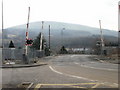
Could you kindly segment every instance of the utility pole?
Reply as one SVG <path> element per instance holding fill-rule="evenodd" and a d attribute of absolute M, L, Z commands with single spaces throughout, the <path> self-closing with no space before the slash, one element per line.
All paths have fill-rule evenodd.
<path fill-rule="evenodd" d="M 30 11 L 30 7 L 28 7 L 28 19 L 26 32 L 26 41 L 27 41 L 29 36 L 28 31 L 29 27 L 29 23 Z M 25 53 L 26 57 L 28 53 L 28 45 L 26 45 Z"/>
<path fill-rule="evenodd" d="M 118 59 L 120 59 L 120 3 L 119 1 L 118 8 Z"/>
<path fill-rule="evenodd" d="M 42 36 L 43 29 L 44 21 L 42 21 L 42 30 L 40 36 L 40 51 L 42 51 L 42 47 L 43 35 Z"/>
<path fill-rule="evenodd" d="M 50 24 L 49 26 L 49 52 L 50 50 Z"/>
<path fill-rule="evenodd" d="M 61 42 L 61 46 L 63 46 L 63 30 L 65 30 L 65 29 L 64 27 L 61 31 L 61 39 L 62 37 Z"/>
<path fill-rule="evenodd" d="M 43 29 L 44 21 L 42 21 L 42 31 Z"/>
<path fill-rule="evenodd" d="M 2 31 L 3 33 L 4 26 L 3 15 L 3 0 L 2 1 Z"/>
<path fill-rule="evenodd" d="M 40 33 L 40 51 L 42 51 L 42 40 L 43 38 L 42 33 Z"/>
<path fill-rule="evenodd" d="M 3 0 L 2 1 L 2 48 L 4 48 L 4 44 L 3 41 L 4 43 L 4 39 L 3 36 L 4 36 L 3 33 L 4 29 L 4 25 L 3 12 Z"/>
<path fill-rule="evenodd" d="M 101 44 L 101 57 L 103 55 L 104 47 L 104 45 L 103 34 L 101 26 L 101 20 L 99 20 L 100 30 L 100 32 L 101 36 L 100 34 Z"/>

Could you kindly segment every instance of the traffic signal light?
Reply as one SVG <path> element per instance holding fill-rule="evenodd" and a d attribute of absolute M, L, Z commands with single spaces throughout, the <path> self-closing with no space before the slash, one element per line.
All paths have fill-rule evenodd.
<path fill-rule="evenodd" d="M 26 45 L 29 46 L 31 46 L 33 44 L 33 40 L 31 39 L 27 39 L 26 41 Z"/>

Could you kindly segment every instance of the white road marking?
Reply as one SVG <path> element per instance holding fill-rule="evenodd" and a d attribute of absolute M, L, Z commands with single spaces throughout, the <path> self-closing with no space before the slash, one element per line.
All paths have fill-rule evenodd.
<path fill-rule="evenodd" d="M 52 66 L 49 66 L 49 67 L 54 72 L 59 74 L 62 74 L 62 75 L 69 76 L 69 77 L 78 78 L 78 79 L 84 79 L 84 80 L 88 80 L 88 81 L 98 81 L 98 80 L 91 80 L 92 79 L 84 78 L 84 77 L 79 77 L 80 76 L 70 75 L 70 74 L 67 74 L 57 71 L 55 69 L 54 70 Z M 110 85 L 111 87 L 118 87 L 118 84 L 117 83 L 113 83 L 113 85 Z M 101 82 L 101 84 L 106 85 L 106 84 L 108 85 L 109 84 L 109 82 Z M 108 84 L 107 83 L 108 83 Z"/>
<path fill-rule="evenodd" d="M 102 63 L 104 63 L 104 61 L 102 60 L 98 60 Z"/>
<path fill-rule="evenodd" d="M 56 70 L 51 67 L 53 66 L 49 66 L 50 69 L 54 72 L 59 74 L 63 74 L 63 75 L 75 78 L 82 79 L 90 81 L 98 81 L 96 80 L 91 80 L 87 78 L 77 76 L 73 75 L 67 74 L 57 71 Z"/>
<path fill-rule="evenodd" d="M 116 83 L 112 83 L 117 86 L 119 85 Z"/>
<path fill-rule="evenodd" d="M 89 62 L 92 63 L 96 63 L 94 62 Z"/>
<path fill-rule="evenodd" d="M 115 71 L 119 71 L 116 69 L 112 69 L 102 68 L 98 68 L 85 65 L 79 65 L 83 67 L 96 69 L 103 70 Z"/>
<path fill-rule="evenodd" d="M 48 67 L 54 72 L 58 73 L 59 74 L 64 74 L 55 70 L 50 66 Z"/>
<path fill-rule="evenodd" d="M 75 57 L 77 55 L 71 55 L 71 58 Z"/>
<path fill-rule="evenodd" d="M 80 66 L 83 67 L 96 69 L 103 70 L 115 71 L 119 71 L 116 69 L 112 69 L 102 68 L 98 68 L 85 65 L 80 64 L 82 65 L 80 65 L 79 63 L 75 62 L 73 63 L 75 64 L 79 64 Z M 89 62 L 92 63 L 96 63 L 94 62 Z"/>
<path fill-rule="evenodd" d="M 108 82 L 103 82 L 105 83 L 100 83 L 104 85 L 109 85 L 111 87 L 116 88 L 117 87 L 118 89 L 118 84 L 116 83 L 112 83 L 112 84 Z"/>
<path fill-rule="evenodd" d="M 79 64 L 80 63 L 74 62 L 75 64 Z"/>

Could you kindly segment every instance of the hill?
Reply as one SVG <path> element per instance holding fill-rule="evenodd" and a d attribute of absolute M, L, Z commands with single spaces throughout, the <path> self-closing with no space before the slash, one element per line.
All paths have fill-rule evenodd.
<path fill-rule="evenodd" d="M 29 24 L 29 38 L 33 38 L 32 39 L 36 38 L 36 36 L 40 33 L 38 32 L 43 32 L 44 34 L 45 39 L 48 40 L 48 26 L 51 25 L 51 42 L 53 47 L 56 46 L 60 46 L 61 44 L 61 40 L 62 34 L 64 39 L 63 41 L 64 45 L 69 46 L 78 46 L 76 47 L 80 46 L 81 39 L 84 39 L 81 41 L 85 41 L 87 37 L 87 39 L 93 38 L 91 39 L 95 39 L 100 37 L 100 32 L 99 28 L 96 28 L 83 25 L 74 24 L 58 22 L 45 21 L 43 26 L 43 30 L 42 31 L 42 26 L 41 21 L 39 22 L 33 22 Z M 21 25 L 5 29 L 3 35 L 4 33 L 4 37 L 6 45 L 7 46 L 10 39 L 14 40 L 14 43 L 18 46 L 16 47 L 23 46 L 24 46 L 25 40 L 26 25 L 24 24 L 22 25 Z M 117 35 L 119 34 L 115 31 L 113 30 L 103 29 L 102 28 L 104 37 L 110 40 L 115 41 L 117 40 Z M 63 31 L 63 34 L 60 33 Z M 63 29 L 64 27 L 64 31 Z M 87 41 L 89 41 L 88 39 Z M 78 42 L 79 40 L 79 44 Z M 110 38 L 112 39 L 109 39 Z"/>

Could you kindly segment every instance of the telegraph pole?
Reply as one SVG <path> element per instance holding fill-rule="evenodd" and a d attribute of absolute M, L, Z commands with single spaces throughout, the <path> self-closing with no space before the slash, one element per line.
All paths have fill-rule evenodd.
<path fill-rule="evenodd" d="M 4 29 L 4 25 L 3 12 L 3 0 L 2 1 L 2 48 L 4 48 L 4 44 L 3 41 L 4 43 L 4 39 L 3 36 L 4 36 L 3 33 Z"/>
<path fill-rule="evenodd" d="M 3 15 L 3 0 L 2 1 L 2 31 L 3 33 L 4 26 Z"/>
<path fill-rule="evenodd" d="M 118 59 L 120 59 L 120 3 L 119 1 L 118 8 Z"/>
<path fill-rule="evenodd" d="M 100 34 L 101 44 L 101 56 L 102 56 L 104 48 L 104 45 L 103 34 L 101 26 L 101 20 L 99 20 L 100 30 L 100 32 L 101 36 Z"/>
<path fill-rule="evenodd" d="M 49 52 L 50 50 L 50 24 L 49 26 Z"/>
<path fill-rule="evenodd" d="M 43 29 L 44 21 L 42 21 L 42 31 Z"/>
<path fill-rule="evenodd" d="M 42 51 L 42 37 L 43 39 L 42 33 L 40 33 L 40 51 Z"/>
<path fill-rule="evenodd" d="M 65 29 L 64 27 L 61 31 L 61 39 L 62 37 L 61 42 L 61 46 L 63 46 L 63 30 L 65 30 Z"/>

